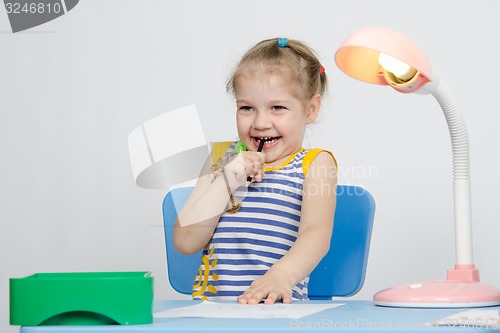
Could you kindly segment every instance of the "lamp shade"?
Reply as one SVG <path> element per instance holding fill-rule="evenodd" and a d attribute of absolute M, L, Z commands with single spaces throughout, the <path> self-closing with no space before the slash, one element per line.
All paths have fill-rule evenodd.
<path fill-rule="evenodd" d="M 431 65 L 426 55 L 416 43 L 404 35 L 395 31 L 381 27 L 368 27 L 356 31 L 343 41 L 336 53 L 335 60 L 338 67 L 347 74 L 352 77 L 359 80 L 374 84 L 385 85 L 389 84 L 384 77 L 379 62 L 379 55 L 383 53 L 398 60 L 407 64 L 420 72 L 420 76 L 424 78 L 422 84 L 433 80 Z"/>
<path fill-rule="evenodd" d="M 191 105 L 170 111 L 149 120 L 136 128 L 130 133 L 128 141 L 130 160 L 135 181 L 138 186 L 151 189 L 164 189 L 197 178 L 201 169 L 209 154 L 207 143 L 195 105 Z"/>

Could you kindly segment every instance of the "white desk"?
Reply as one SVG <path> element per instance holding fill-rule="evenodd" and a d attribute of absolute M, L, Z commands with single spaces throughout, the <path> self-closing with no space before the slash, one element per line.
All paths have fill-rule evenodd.
<path fill-rule="evenodd" d="M 370 301 L 331 301 L 335 303 L 344 303 L 346 305 L 327 310 L 299 319 L 222 319 L 190 318 L 155 318 L 153 323 L 148 325 L 141 325 L 75 326 L 51 326 L 21 327 L 20 333 L 120 333 L 197 332 L 299 332 L 313 332 L 328 331 L 385 333 L 390 332 L 493 332 L 500 332 L 500 328 L 478 328 L 474 326 L 464 327 L 438 326 L 440 327 L 425 326 L 425 324 L 468 309 L 414 309 L 379 307 L 375 305 Z M 155 311 L 195 304 L 196 301 L 182 300 L 155 302 Z M 496 309 L 500 311 L 500 307 L 493 307 L 487 309 Z M 330 302 L 328 301 L 307 301 L 311 302 Z"/>

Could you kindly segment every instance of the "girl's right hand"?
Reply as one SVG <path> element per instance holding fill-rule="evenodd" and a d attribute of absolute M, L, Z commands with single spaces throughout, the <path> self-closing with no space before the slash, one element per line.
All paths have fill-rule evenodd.
<path fill-rule="evenodd" d="M 232 193 L 237 188 L 246 184 L 247 180 L 247 177 L 251 177 L 253 181 L 261 182 L 263 175 L 263 169 L 265 162 L 265 154 L 261 152 L 246 151 L 238 153 L 224 168 L 226 176 Z"/>

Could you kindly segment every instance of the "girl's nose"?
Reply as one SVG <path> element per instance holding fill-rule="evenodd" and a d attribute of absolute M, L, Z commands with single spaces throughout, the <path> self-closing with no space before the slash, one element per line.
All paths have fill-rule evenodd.
<path fill-rule="evenodd" d="M 253 126 L 255 129 L 262 130 L 268 129 L 272 127 L 272 121 L 270 116 L 268 112 L 257 111 L 253 122 Z"/>

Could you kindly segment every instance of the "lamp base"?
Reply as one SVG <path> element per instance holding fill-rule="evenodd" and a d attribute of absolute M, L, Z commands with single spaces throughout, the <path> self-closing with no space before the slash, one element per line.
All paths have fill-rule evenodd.
<path fill-rule="evenodd" d="M 375 294 L 373 298 L 375 304 L 380 306 L 397 307 L 432 308 L 458 308 L 483 307 L 500 305 L 500 289 L 477 281 L 436 280 L 429 280 L 415 283 L 401 285 L 383 290 Z"/>

